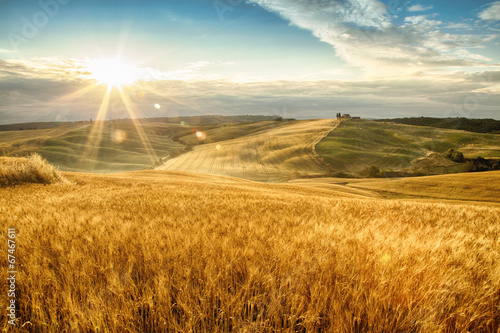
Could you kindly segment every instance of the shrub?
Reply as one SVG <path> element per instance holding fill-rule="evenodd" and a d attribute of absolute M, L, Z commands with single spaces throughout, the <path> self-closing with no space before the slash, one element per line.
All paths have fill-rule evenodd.
<path fill-rule="evenodd" d="M 461 163 L 465 162 L 465 158 L 463 154 L 463 153 L 460 152 L 453 149 L 453 148 L 449 148 L 445 156 L 451 160 L 457 163 Z"/>
<path fill-rule="evenodd" d="M 366 177 L 371 178 L 382 178 L 383 176 L 383 174 L 379 168 L 379 167 L 373 165 L 363 170 L 363 173 Z"/>
<path fill-rule="evenodd" d="M 2 187 L 32 183 L 47 184 L 60 183 L 69 183 L 52 164 L 49 163 L 38 154 L 32 154 L 31 156 L 24 158 L 0 157 L 0 187 Z"/>

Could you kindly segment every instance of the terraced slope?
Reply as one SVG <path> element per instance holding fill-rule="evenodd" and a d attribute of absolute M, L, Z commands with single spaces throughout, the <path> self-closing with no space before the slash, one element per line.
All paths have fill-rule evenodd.
<path fill-rule="evenodd" d="M 329 120 L 312 120 L 293 122 L 288 125 L 268 129 L 246 136 L 231 140 L 197 146 L 190 152 L 169 160 L 157 170 L 168 170 L 194 172 L 234 176 L 259 181 L 280 181 L 303 177 L 331 175 L 331 168 L 320 159 L 314 152 L 315 145 L 338 125 L 338 120 Z"/>

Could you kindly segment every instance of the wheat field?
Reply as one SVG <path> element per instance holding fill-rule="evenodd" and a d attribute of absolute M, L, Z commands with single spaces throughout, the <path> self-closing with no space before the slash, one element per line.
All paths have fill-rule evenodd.
<path fill-rule="evenodd" d="M 439 200 L 425 203 L 406 199 L 376 199 L 356 193 L 289 184 L 264 184 L 235 178 L 167 171 L 144 171 L 111 175 L 64 173 L 69 182 L 49 185 L 33 184 L 0 188 L 0 224 L 5 233 L 8 227 L 16 227 L 18 248 L 17 325 L 13 330 L 2 315 L 1 329 L 15 332 L 500 332 L 500 205 Z M 6 297 L 1 297 L 0 307 L 7 308 Z M 1 260 L 0 268 L 6 272 L 6 260 Z"/>
<path fill-rule="evenodd" d="M 230 140 L 196 146 L 193 151 L 169 160 L 157 169 L 162 170 L 182 171 L 234 176 L 253 180 L 274 182 L 306 176 L 324 176 L 331 173 L 331 168 L 315 154 L 314 148 L 316 144 L 333 130 L 339 124 L 338 120 L 317 120 L 301 121 L 288 125 L 264 130 L 248 136 Z"/>

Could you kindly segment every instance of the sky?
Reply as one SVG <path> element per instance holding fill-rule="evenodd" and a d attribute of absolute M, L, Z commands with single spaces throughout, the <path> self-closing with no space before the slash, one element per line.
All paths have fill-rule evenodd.
<path fill-rule="evenodd" d="M 161 0 L 0 0 L 0 124 L 40 121 L 68 121 L 138 117 L 166 117 L 207 114 L 228 115 L 245 114 L 278 115 L 300 119 L 333 117 L 338 112 L 369 118 L 385 118 L 419 116 L 485 118 L 500 119 L 500 1 L 470 0 L 411 1 L 399 0 Z"/>

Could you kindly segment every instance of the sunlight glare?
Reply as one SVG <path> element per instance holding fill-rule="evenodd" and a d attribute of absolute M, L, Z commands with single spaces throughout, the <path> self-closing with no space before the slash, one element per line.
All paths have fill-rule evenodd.
<path fill-rule="evenodd" d="M 98 83 L 107 85 L 113 87 L 120 87 L 123 85 L 129 85 L 134 83 L 142 77 L 139 69 L 122 63 L 117 59 L 95 59 L 88 61 L 88 70 L 91 74 L 91 78 L 95 79 Z"/>

